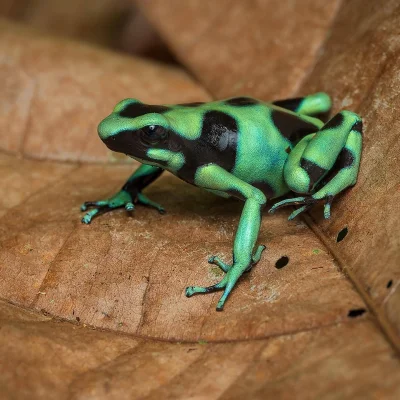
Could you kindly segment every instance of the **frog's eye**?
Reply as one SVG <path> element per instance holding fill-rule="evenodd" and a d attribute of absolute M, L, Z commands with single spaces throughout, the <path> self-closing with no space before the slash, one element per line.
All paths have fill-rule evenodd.
<path fill-rule="evenodd" d="M 147 145 L 154 145 L 158 143 L 167 137 L 167 131 L 162 126 L 156 125 L 152 125 L 144 127 L 143 127 L 140 132 L 140 136 L 143 143 Z"/>

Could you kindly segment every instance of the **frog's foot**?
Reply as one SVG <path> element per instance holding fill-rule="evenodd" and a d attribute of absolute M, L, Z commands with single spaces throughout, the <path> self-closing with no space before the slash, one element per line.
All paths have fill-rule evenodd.
<path fill-rule="evenodd" d="M 196 294 L 200 294 L 209 293 L 220 290 L 225 289 L 223 295 L 218 303 L 216 310 L 218 311 L 222 311 L 226 300 L 231 291 L 242 274 L 251 270 L 252 267 L 260 260 L 262 253 L 267 247 L 263 245 L 260 245 L 252 257 L 251 262 L 246 268 L 236 264 L 230 265 L 226 264 L 216 256 L 212 256 L 208 261 L 209 263 L 214 264 L 221 268 L 226 274 L 224 278 L 221 281 L 214 285 L 206 287 L 191 286 L 186 288 L 185 293 L 186 297 L 190 297 Z"/>
<path fill-rule="evenodd" d="M 94 217 L 119 208 L 124 207 L 128 211 L 133 211 L 135 208 L 134 202 L 146 205 L 157 209 L 161 213 L 165 213 L 165 209 L 158 204 L 153 202 L 144 195 L 138 192 L 137 199 L 134 200 L 130 194 L 126 190 L 122 190 L 109 199 L 105 200 L 84 202 L 81 207 L 81 211 L 87 211 L 89 207 L 94 207 L 86 213 L 82 219 L 81 222 L 85 224 L 90 224 Z"/>
<path fill-rule="evenodd" d="M 218 256 L 212 256 L 208 259 L 208 263 L 216 265 L 224 272 L 226 273 L 231 269 L 232 265 L 227 264 L 222 261 Z M 258 262 L 261 258 L 262 252 L 266 249 L 266 245 L 260 245 L 252 257 L 251 265 L 250 263 L 249 267 L 243 272 L 249 272 L 255 264 L 259 263 Z"/>
<path fill-rule="evenodd" d="M 208 259 L 208 263 L 216 265 L 224 272 L 227 273 L 230 269 L 231 267 L 232 266 L 225 263 L 217 256 L 212 256 Z"/>
<path fill-rule="evenodd" d="M 288 220 L 292 220 L 300 214 L 305 211 L 306 211 L 320 201 L 325 201 L 324 208 L 324 218 L 329 219 L 331 214 L 330 213 L 333 196 L 327 196 L 323 198 L 317 198 L 313 196 L 306 196 L 302 197 L 298 197 L 289 199 L 286 199 L 275 204 L 268 212 L 272 214 L 279 208 L 286 206 L 302 205 L 296 210 L 289 215 Z"/>

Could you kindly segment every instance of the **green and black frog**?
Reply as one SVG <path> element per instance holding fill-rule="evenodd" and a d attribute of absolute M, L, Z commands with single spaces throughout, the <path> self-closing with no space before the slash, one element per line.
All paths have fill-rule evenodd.
<path fill-rule="evenodd" d="M 81 221 L 88 225 L 94 216 L 122 207 L 132 211 L 137 203 L 153 207 L 163 214 L 164 208 L 144 195 L 142 191 L 166 170 L 189 183 L 226 198 L 234 197 L 243 201 L 244 205 L 233 246 L 233 264 L 227 264 L 217 257 L 213 257 L 208 261 L 220 267 L 226 273 L 221 281 L 209 287 L 190 286 L 186 288 L 186 296 L 223 290 L 223 294 L 218 303 L 217 310 L 221 311 L 228 296 L 243 273 L 250 270 L 260 258 L 265 246 L 256 246 L 263 210 L 267 201 L 281 196 L 289 192 L 295 192 L 299 196 L 278 202 L 269 210 L 270 214 L 282 206 L 294 205 L 299 206 L 288 218 L 292 219 L 318 202 L 324 202 L 324 217 L 329 219 L 332 200 L 337 194 L 356 183 L 362 147 L 362 119 L 351 111 L 342 111 L 325 123 L 315 117 L 330 110 L 332 101 L 326 93 L 318 93 L 305 97 L 269 102 L 264 102 L 248 97 L 239 97 L 213 102 L 170 105 L 149 105 L 134 99 L 126 99 L 117 104 L 113 111 L 98 125 L 98 135 L 109 149 L 126 154 L 143 164 L 133 173 L 119 192 L 109 199 L 84 203 L 81 208 L 83 212 L 90 208 Z"/>

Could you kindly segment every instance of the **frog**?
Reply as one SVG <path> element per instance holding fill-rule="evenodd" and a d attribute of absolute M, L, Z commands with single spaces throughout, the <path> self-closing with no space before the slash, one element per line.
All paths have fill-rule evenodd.
<path fill-rule="evenodd" d="M 235 198 L 244 203 L 233 244 L 232 262 L 228 263 L 216 255 L 209 258 L 208 262 L 217 265 L 223 272 L 223 278 L 218 282 L 209 286 L 188 286 L 185 291 L 186 297 L 223 290 L 216 311 L 222 311 L 228 297 L 242 275 L 250 270 L 259 261 L 266 246 L 257 244 L 264 209 L 268 201 L 283 198 L 268 209 L 271 214 L 282 207 L 297 206 L 287 219 L 291 220 L 319 203 L 323 204 L 323 218 L 330 219 L 332 200 L 346 189 L 356 184 L 362 152 L 362 118 L 354 112 L 345 110 L 339 112 L 326 122 L 320 116 L 328 114 L 332 106 L 332 99 L 323 91 L 306 96 L 267 102 L 244 96 L 215 101 L 157 105 L 148 104 L 132 98 L 124 99 L 117 104 L 109 116 L 103 119 L 98 126 L 98 136 L 110 150 L 125 154 L 141 163 L 140 167 L 130 176 L 119 192 L 107 199 L 82 203 L 81 210 L 86 212 L 81 222 L 88 224 L 98 215 L 123 207 L 128 211 L 133 211 L 138 204 L 154 208 L 161 213 L 165 212 L 164 207 L 146 196 L 142 191 L 155 181 L 166 170 L 188 183 L 225 198 Z"/>

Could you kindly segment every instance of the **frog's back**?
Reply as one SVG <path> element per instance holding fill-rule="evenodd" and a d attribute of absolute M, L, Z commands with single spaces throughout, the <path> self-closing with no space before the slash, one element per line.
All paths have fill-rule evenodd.
<path fill-rule="evenodd" d="M 222 125 L 230 120 L 229 126 L 236 126 L 237 135 L 247 134 L 252 135 L 255 130 L 262 129 L 266 135 L 265 137 L 273 140 L 273 136 L 281 136 L 294 145 L 306 135 L 319 129 L 322 125 L 321 121 L 315 118 L 309 116 L 298 114 L 292 111 L 271 103 L 264 102 L 250 97 L 236 97 L 228 99 L 205 103 L 198 102 L 174 105 L 168 114 L 175 117 L 178 126 L 182 120 L 186 125 L 180 129 L 177 127 L 179 131 L 185 131 L 187 120 L 192 122 L 196 121 L 196 126 L 192 126 L 193 129 L 185 133 L 197 138 L 200 137 L 201 128 L 205 127 L 211 129 L 217 124 Z"/>
<path fill-rule="evenodd" d="M 195 173 L 198 167 L 212 163 L 220 166 L 241 179 L 258 187 L 270 198 L 280 196 L 289 191 L 283 179 L 283 167 L 289 153 L 294 145 L 303 137 L 310 133 L 317 131 L 320 125 L 318 120 L 312 118 L 299 115 L 289 110 L 248 97 L 237 97 L 224 100 L 206 103 L 193 103 L 174 105 L 171 110 L 164 115 L 170 118 L 174 131 L 179 132 L 185 137 L 186 163 L 185 168 L 177 175 L 189 182 L 193 182 Z"/>

